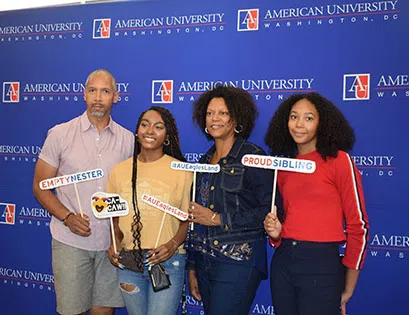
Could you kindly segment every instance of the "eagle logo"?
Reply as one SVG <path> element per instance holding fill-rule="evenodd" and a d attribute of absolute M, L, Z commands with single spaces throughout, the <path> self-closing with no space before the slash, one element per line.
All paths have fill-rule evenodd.
<path fill-rule="evenodd" d="M 92 205 L 98 213 L 101 213 L 108 205 L 109 198 L 103 197 L 93 196 L 92 199 Z"/>

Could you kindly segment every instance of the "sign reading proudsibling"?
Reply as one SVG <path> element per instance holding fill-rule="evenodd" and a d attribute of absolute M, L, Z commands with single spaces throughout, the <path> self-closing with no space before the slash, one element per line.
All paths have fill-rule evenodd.
<path fill-rule="evenodd" d="M 127 201 L 121 198 L 120 194 L 114 194 L 102 192 L 97 192 L 92 195 L 91 200 L 91 206 L 94 216 L 100 219 L 102 219 L 120 216 L 126 216 L 129 212 L 129 207 Z"/>
<path fill-rule="evenodd" d="M 65 175 L 57 177 L 46 179 L 39 182 L 39 187 L 43 190 L 52 189 L 58 187 L 77 183 L 102 178 L 104 174 L 102 169 L 96 169 L 76 173 L 75 174 Z"/>
<path fill-rule="evenodd" d="M 182 221 L 186 221 L 188 217 L 188 213 L 183 211 L 164 202 L 156 198 L 146 194 L 143 194 L 141 198 L 143 202 L 144 202 L 160 210 L 164 211 L 164 212 L 176 217 L 177 218 Z"/>
<path fill-rule="evenodd" d="M 246 166 L 260 168 L 287 171 L 305 173 L 312 173 L 316 170 L 316 165 L 314 161 L 309 160 L 288 158 L 278 157 L 274 157 L 261 155 L 257 155 L 247 154 L 242 157 L 242 164 Z"/>

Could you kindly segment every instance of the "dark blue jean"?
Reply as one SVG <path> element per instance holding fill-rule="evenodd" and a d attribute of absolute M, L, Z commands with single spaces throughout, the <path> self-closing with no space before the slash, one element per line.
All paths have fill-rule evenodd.
<path fill-rule="evenodd" d="M 271 263 L 270 274 L 270 282 L 274 313 L 278 315 L 336 315 L 340 314 L 340 309 L 341 295 L 344 284 L 344 268 L 340 260 L 338 243 L 328 243 L 306 242 L 287 239 L 283 239 L 281 244 L 274 253 Z"/>
<path fill-rule="evenodd" d="M 195 253 L 195 264 L 196 274 L 205 312 L 206 315 L 248 315 L 258 287 L 262 279 L 263 275 L 256 267 L 246 265 L 238 263 L 226 263 L 218 261 L 207 255 Z"/>

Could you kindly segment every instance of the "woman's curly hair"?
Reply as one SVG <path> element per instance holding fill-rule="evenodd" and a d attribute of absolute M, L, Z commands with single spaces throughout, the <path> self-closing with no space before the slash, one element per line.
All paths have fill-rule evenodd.
<path fill-rule="evenodd" d="M 237 135 L 245 139 L 248 139 L 254 127 L 256 119 L 258 115 L 258 110 L 253 98 L 247 91 L 237 87 L 220 85 L 211 90 L 203 93 L 193 104 L 193 120 L 201 130 L 209 141 L 213 139 L 210 135 L 205 132 L 206 122 L 206 114 L 208 105 L 213 98 L 223 98 L 229 111 L 232 120 L 234 120 L 237 124 L 237 130 L 241 131 Z"/>
<path fill-rule="evenodd" d="M 324 160 L 328 157 L 336 157 L 338 150 L 349 151 L 353 148 L 355 141 L 355 135 L 353 129 L 342 113 L 333 103 L 316 92 L 304 94 L 294 94 L 282 102 L 274 114 L 269 124 L 265 137 L 265 144 L 269 147 L 271 155 L 277 155 L 293 157 L 297 154 L 297 145 L 289 133 L 288 122 L 290 113 L 295 103 L 303 99 L 310 101 L 315 106 L 319 116 L 319 122 L 317 130 L 317 139 L 316 148 Z"/>

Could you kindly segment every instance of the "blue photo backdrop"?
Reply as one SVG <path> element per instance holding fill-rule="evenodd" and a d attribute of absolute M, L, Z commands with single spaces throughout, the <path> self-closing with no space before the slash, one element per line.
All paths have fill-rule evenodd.
<path fill-rule="evenodd" d="M 82 97 L 86 75 L 98 68 L 107 68 L 116 76 L 122 100 L 113 107 L 112 116 L 121 124 L 133 132 L 139 114 L 153 104 L 165 106 L 176 116 L 181 136 L 182 148 L 189 162 L 196 162 L 211 144 L 191 122 L 192 102 L 203 92 L 217 84 L 223 83 L 244 88 L 252 94 L 258 104 L 260 115 L 250 140 L 262 146 L 267 124 L 280 102 L 291 94 L 317 91 L 336 103 L 356 130 L 357 142 L 352 154 L 362 174 L 367 208 L 371 227 L 367 259 L 354 295 L 348 305 L 348 315 L 408 314 L 409 244 L 408 134 L 407 125 L 409 114 L 409 2 L 401 0 L 389 1 L 352 0 L 222 1 L 156 1 L 98 4 L 27 10 L 0 13 L 0 87 L 2 95 L 0 106 L 0 236 L 3 241 L 0 265 L 1 314 L 55 314 L 55 296 L 51 262 L 49 215 L 32 195 L 33 171 L 48 129 L 81 114 L 86 108 Z M 250 314 L 274 314 L 267 280 L 260 287 Z M 201 305 L 188 294 L 186 300 L 189 314 L 204 314 Z M 117 314 L 127 314 L 122 308 Z M 269 247 L 269 258 L 274 253 Z"/>

